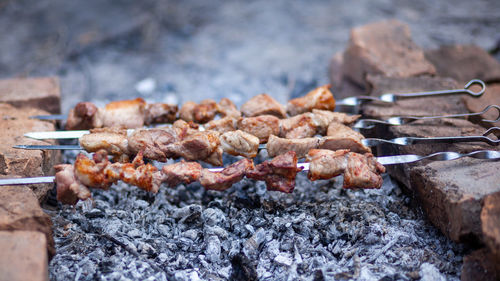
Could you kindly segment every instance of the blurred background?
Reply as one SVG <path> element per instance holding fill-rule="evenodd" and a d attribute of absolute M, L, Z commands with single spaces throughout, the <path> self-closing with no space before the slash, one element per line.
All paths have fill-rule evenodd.
<path fill-rule="evenodd" d="M 150 0 L 140 1 L 126 0 L 104 1 L 97 0 L 77 1 L 56 0 L 18 1 L 0 0 L 0 78 L 11 77 L 57 75 L 61 78 L 64 114 L 79 101 L 93 101 L 101 105 L 111 100 L 141 96 L 149 101 L 180 103 L 190 100 L 199 101 L 205 98 L 229 97 L 239 105 L 252 96 L 262 92 L 268 92 L 281 102 L 304 93 L 315 86 L 328 83 L 328 63 L 333 54 L 344 49 L 348 40 L 350 28 L 383 19 L 396 18 L 409 24 L 416 43 L 426 49 L 453 43 L 476 44 L 488 50 L 497 49 L 500 36 L 500 2 L 496 0 L 468 1 L 410 1 L 368 1 L 285 1 L 228 1 L 172 0 L 168 1 Z"/>

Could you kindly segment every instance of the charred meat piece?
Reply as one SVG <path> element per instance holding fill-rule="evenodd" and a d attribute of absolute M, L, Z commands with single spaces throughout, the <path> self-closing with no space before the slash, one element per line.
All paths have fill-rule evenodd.
<path fill-rule="evenodd" d="M 210 156 L 217 148 L 220 145 L 218 133 L 214 132 L 207 131 L 203 132 L 197 132 L 193 134 L 186 137 L 180 141 L 167 145 L 167 150 L 170 155 L 174 155 L 178 157 L 182 157 L 187 160 L 204 160 Z M 220 162 L 214 163 L 210 163 L 216 165 L 220 165 L 222 161 L 221 159 Z"/>
<path fill-rule="evenodd" d="M 310 149 L 318 148 L 322 138 L 311 138 L 293 139 L 289 139 L 281 138 L 271 135 L 266 145 L 267 152 L 270 157 L 274 157 L 281 154 L 285 153 L 289 151 L 294 151 L 299 159 L 305 157 Z"/>
<path fill-rule="evenodd" d="M 247 117 L 251 117 L 263 115 L 273 115 L 279 118 L 286 118 L 286 113 L 284 107 L 273 98 L 267 94 L 260 94 L 255 96 L 242 105 L 241 110 L 243 116 Z"/>
<path fill-rule="evenodd" d="M 187 122 L 191 121 L 197 123 L 206 123 L 214 119 L 215 116 L 218 112 L 219 107 L 215 101 L 210 99 L 206 99 L 197 104 L 193 102 L 187 102 L 183 105 L 179 111 L 179 117 L 183 120 Z"/>
<path fill-rule="evenodd" d="M 195 162 L 186 162 L 182 160 L 181 161 L 171 165 L 164 165 L 161 171 L 162 175 L 161 181 L 165 183 L 168 187 L 174 187 L 180 184 L 188 184 L 198 180 L 201 175 L 202 167 L 199 163 Z"/>
<path fill-rule="evenodd" d="M 309 169 L 308 178 L 312 181 L 320 179 L 329 179 L 341 175 L 347 167 L 347 155 L 349 154 L 349 150 L 340 150 L 334 151 L 322 149 L 313 149 L 308 152 L 307 159 L 309 163 Z"/>
<path fill-rule="evenodd" d="M 233 155 L 238 156 L 240 155 L 245 157 L 250 158 L 256 157 L 258 153 L 259 141 L 257 137 L 247 133 L 239 130 L 224 133 L 220 137 L 220 141 L 222 149 L 227 153 Z"/>
<path fill-rule="evenodd" d="M 142 151 L 145 157 L 149 159 L 152 159 L 164 162 L 170 157 L 173 156 L 168 154 L 168 150 L 167 145 L 171 144 L 177 141 L 177 134 L 174 128 L 163 128 L 161 129 L 138 129 L 133 132 L 128 138 L 128 146 L 131 153 L 136 154 Z"/>
<path fill-rule="evenodd" d="M 207 169 L 203 169 L 201 172 L 201 176 L 199 180 L 201 185 L 208 190 L 217 190 L 221 191 L 226 189 L 230 187 L 235 183 L 240 181 L 245 176 L 247 171 L 254 169 L 254 166 L 252 160 L 246 158 L 238 161 L 230 165 L 219 172 L 212 172 Z"/>
<path fill-rule="evenodd" d="M 210 130 L 215 131 L 222 133 L 228 132 L 236 130 L 236 128 L 237 120 L 232 117 L 228 116 L 217 120 L 213 120 L 205 124 L 204 127 L 206 130 Z"/>
<path fill-rule="evenodd" d="M 154 179 L 153 175 L 158 171 L 157 168 L 148 163 L 149 164 L 145 164 L 142 160 L 142 153 L 138 154 L 133 163 L 126 163 L 121 165 L 121 170 L 120 179 L 126 183 L 136 186 L 146 191 L 150 192 L 157 193 L 159 189 L 159 182 Z"/>
<path fill-rule="evenodd" d="M 129 154 L 128 146 L 127 133 L 126 129 L 114 128 L 99 128 L 90 130 L 90 134 L 86 134 L 81 137 L 79 141 L 81 146 L 88 152 L 95 152 L 102 149 L 113 155 Z"/>
<path fill-rule="evenodd" d="M 321 122 L 326 122 L 326 125 L 323 125 L 325 129 L 331 122 L 343 123 L 341 124 L 349 125 L 353 123 L 361 117 L 361 115 L 349 115 L 345 113 L 328 111 L 326 110 L 313 109 L 312 112 L 315 116 L 316 120 L 315 120 L 318 124 Z"/>
<path fill-rule="evenodd" d="M 55 181 L 57 188 L 57 199 L 60 203 L 74 205 L 80 200 L 85 200 L 91 197 L 91 194 L 89 190 L 86 186 L 79 182 L 75 175 L 74 169 L 73 165 L 67 164 L 61 164 L 54 167 L 56 172 L 55 177 Z"/>
<path fill-rule="evenodd" d="M 241 113 L 233 102 L 227 98 L 222 98 L 219 103 L 218 106 L 218 111 L 222 116 L 223 117 L 230 117 L 234 119 L 238 119 L 241 117 Z"/>
<path fill-rule="evenodd" d="M 280 119 L 274 116 L 270 115 L 260 115 L 262 116 L 242 118 L 238 121 L 237 126 L 238 129 L 253 135 L 259 138 L 260 143 L 266 143 L 270 135 L 278 135 L 280 131 Z"/>
<path fill-rule="evenodd" d="M 380 188 L 382 184 L 382 178 L 380 174 L 385 172 L 385 168 L 382 164 L 378 163 L 374 157 L 371 153 L 367 153 L 363 155 L 356 153 L 349 153 L 347 158 L 347 166 L 344 175 L 344 179 L 343 188 Z"/>
<path fill-rule="evenodd" d="M 269 161 L 269 160 L 255 166 L 255 169 L 247 171 L 247 177 L 252 179 L 265 181 L 268 190 L 275 191 L 279 191 L 287 193 L 291 193 L 295 186 L 295 180 L 297 172 L 301 171 L 303 169 L 297 167 L 297 157 L 294 151 L 290 151 L 280 155 Z"/>
<path fill-rule="evenodd" d="M 145 110 L 146 115 L 145 120 L 145 125 L 155 124 L 162 123 L 171 123 L 176 120 L 176 116 L 178 109 L 177 105 L 172 105 L 164 103 L 153 103 L 151 104 L 147 104 Z"/>
<path fill-rule="evenodd" d="M 95 117 L 98 109 L 93 103 L 87 102 L 80 102 L 74 107 L 76 108 L 71 109 L 68 115 L 66 122 L 66 130 L 87 130 L 95 127 L 94 122 Z"/>
<path fill-rule="evenodd" d="M 310 113 L 303 113 L 305 114 L 300 114 L 293 117 L 288 118 L 280 120 L 280 136 L 285 138 L 294 139 L 305 138 L 315 136 L 318 130 L 318 126 L 314 119 L 314 114 Z"/>
<path fill-rule="evenodd" d="M 362 153 L 371 153 L 371 149 L 363 144 L 360 139 L 352 137 L 347 136 L 345 137 L 327 136 L 321 138 L 321 141 L 317 148 L 321 149 L 336 150 L 344 149 L 348 149 L 353 152 Z"/>
<path fill-rule="evenodd" d="M 292 116 L 306 112 L 309 112 L 313 109 L 329 110 L 332 111 L 335 109 L 335 100 L 332 94 L 329 89 L 332 86 L 326 85 L 317 88 L 311 91 L 304 96 L 290 100 L 287 104 L 286 109 L 289 115 Z"/>
<path fill-rule="evenodd" d="M 89 159 L 86 155 L 79 153 L 74 164 L 74 169 L 75 175 L 79 182 L 83 184 L 88 187 L 104 189 L 108 189 L 117 179 L 108 177 L 104 171 L 109 164 L 106 153 L 102 151 L 98 152 L 105 155 L 104 157 L 100 156 L 94 157 L 94 159 Z M 94 161 L 98 159 L 98 162 Z"/>
<path fill-rule="evenodd" d="M 137 98 L 133 100 L 129 100 L 117 101 L 108 103 L 105 107 L 98 110 L 97 116 L 94 124 L 96 128 L 107 127 L 111 127 L 138 128 L 144 126 L 146 117 L 145 116 L 145 112 L 146 102 L 141 98 Z"/>

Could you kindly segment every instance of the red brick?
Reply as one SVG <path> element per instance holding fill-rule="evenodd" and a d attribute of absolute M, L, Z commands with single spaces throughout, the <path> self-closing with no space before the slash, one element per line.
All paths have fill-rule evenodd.
<path fill-rule="evenodd" d="M 8 103 L 16 107 L 23 108 L 29 107 L 42 109 L 52 114 L 57 114 L 61 112 L 60 101 L 60 87 L 58 78 L 52 77 L 45 77 L 41 78 L 20 78 L 0 80 L 0 102 Z"/>

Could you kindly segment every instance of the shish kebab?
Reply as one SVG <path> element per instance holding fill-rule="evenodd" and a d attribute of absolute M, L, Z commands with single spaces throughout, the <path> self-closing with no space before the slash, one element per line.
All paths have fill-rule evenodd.
<path fill-rule="evenodd" d="M 293 116 L 316 109 L 329 110 L 333 111 L 336 105 L 355 107 L 364 102 L 377 101 L 391 103 L 401 99 L 420 97 L 459 94 L 468 94 L 474 97 L 480 97 L 485 92 L 485 84 L 481 80 L 473 79 L 466 84 L 463 89 L 447 90 L 399 94 L 385 94 L 378 97 L 366 96 L 350 97 L 336 102 L 329 89 L 329 85 L 319 87 L 311 91 L 304 96 L 290 100 L 285 107 L 266 94 L 261 94 L 254 97 L 241 106 L 241 113 L 229 99 L 224 98 L 218 103 L 212 100 L 205 100 L 197 104 L 193 102 L 186 102 L 179 111 L 179 119 L 189 122 L 204 123 L 214 120 L 215 116 L 220 115 L 221 119 L 228 118 L 250 117 L 262 115 L 273 115 L 279 118 L 286 118 L 287 114 Z M 141 97 L 134 100 L 117 101 L 107 104 L 104 108 L 100 108 L 89 102 L 78 103 L 70 112 L 66 121 L 66 130 L 78 130 L 105 127 L 120 126 L 128 128 L 137 128 L 147 125 L 170 122 L 177 119 L 177 106 L 161 103 L 147 104 Z M 50 120 L 65 119 L 63 115 L 54 115 L 50 116 L 33 116 L 33 118 Z M 473 85 L 480 85 L 482 89 L 476 92 L 469 89 Z M 127 115 L 131 118 L 122 118 Z"/>
<path fill-rule="evenodd" d="M 107 189 L 119 180 L 129 184 L 135 185 L 144 190 L 156 193 L 162 183 L 172 187 L 182 184 L 187 184 L 197 181 L 205 188 L 209 190 L 225 190 L 245 177 L 252 179 L 265 181 L 268 190 L 291 193 L 294 189 L 296 174 L 301 171 L 308 171 L 309 180 L 328 179 L 344 174 L 343 188 L 380 188 L 382 181 L 381 173 L 385 173 L 385 165 L 409 163 L 427 159 L 433 161 L 441 161 L 458 159 L 464 157 L 494 160 L 500 159 L 500 152 L 487 150 L 475 151 L 465 154 L 453 152 L 440 152 L 424 156 L 414 155 L 403 155 L 376 157 L 369 153 L 360 154 L 342 150 L 335 151 L 315 149 L 308 151 L 307 159 L 310 163 L 298 163 L 295 153 L 291 151 L 256 165 L 249 159 L 244 158 L 224 168 L 203 169 L 198 162 L 186 162 L 182 161 L 171 165 L 165 165 L 159 170 L 150 164 L 145 164 L 142 160 L 142 152 L 138 154 L 132 163 L 112 163 L 107 160 L 107 153 L 103 151 L 96 152 L 91 160 L 83 154 L 79 154 L 74 165 L 62 164 L 56 166 L 56 176 L 47 177 L 0 179 L 0 185 L 9 185 L 50 183 L 55 182 L 57 187 L 57 199 L 64 204 L 75 204 L 80 200 L 85 200 L 91 197 L 90 188 Z"/>

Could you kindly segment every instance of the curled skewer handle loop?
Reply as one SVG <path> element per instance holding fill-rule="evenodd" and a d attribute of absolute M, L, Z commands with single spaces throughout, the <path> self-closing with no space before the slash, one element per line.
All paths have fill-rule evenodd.
<path fill-rule="evenodd" d="M 486 88 L 486 87 L 485 83 L 481 80 L 477 79 L 472 79 L 474 80 L 470 80 L 464 87 L 464 91 L 465 90 L 471 95 L 475 97 L 479 97 L 485 92 Z M 480 85 L 481 87 L 480 91 L 476 92 L 468 89 L 472 86 L 474 85 Z"/>
<path fill-rule="evenodd" d="M 485 113 L 491 109 L 492 108 L 496 109 L 498 114 L 497 118 L 493 120 L 494 119 L 482 119 L 482 122 L 494 123 L 500 121 L 500 106 L 496 105 L 489 105 L 482 111 L 477 113 L 477 115 L 480 115 Z"/>
<path fill-rule="evenodd" d="M 412 93 L 402 94 L 393 94 L 394 100 L 399 99 L 403 99 L 408 98 L 438 96 L 458 94 L 468 94 L 474 97 L 479 97 L 486 91 L 486 86 L 484 82 L 478 79 L 473 79 L 466 84 L 463 89 L 447 90 L 443 90 L 423 92 Z M 480 85 L 481 89 L 476 92 L 468 89 L 474 85 Z M 389 93 L 385 95 L 390 95 Z"/>

